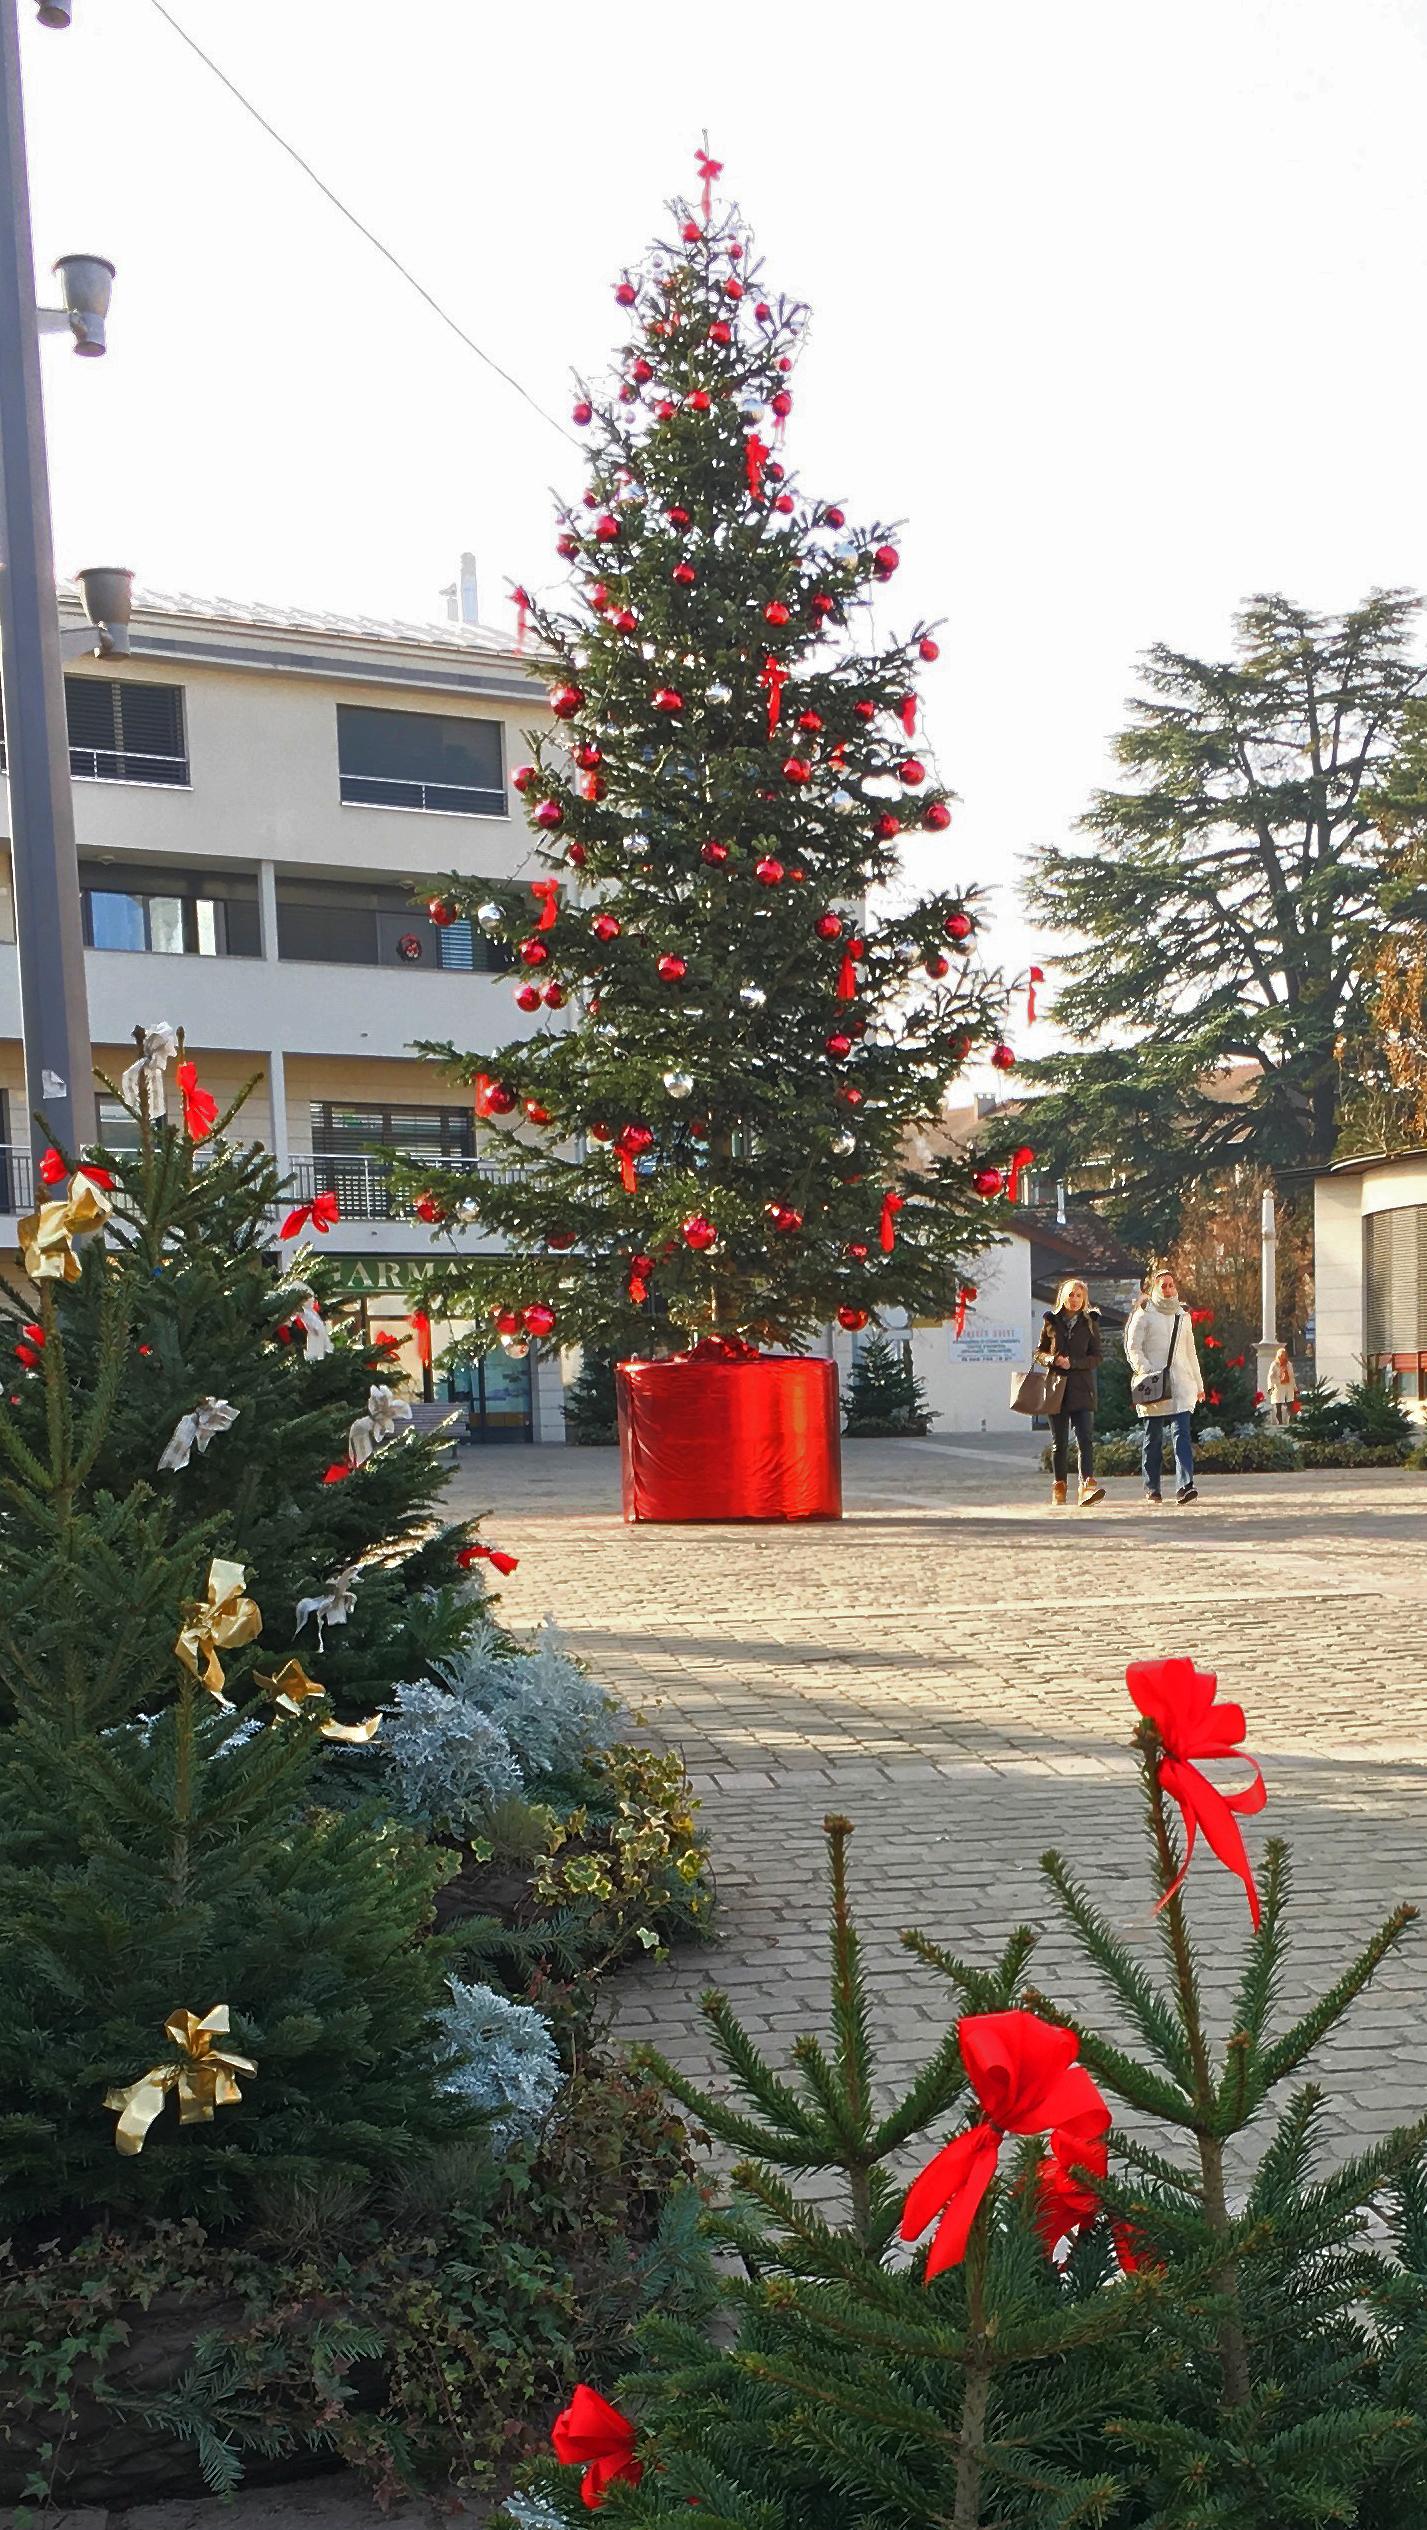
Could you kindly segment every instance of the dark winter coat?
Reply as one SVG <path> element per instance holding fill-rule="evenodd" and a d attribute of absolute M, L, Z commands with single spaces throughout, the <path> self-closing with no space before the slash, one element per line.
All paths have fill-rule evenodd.
<path fill-rule="evenodd" d="M 1061 1410 L 1095 1407 L 1098 1392 L 1097 1367 L 1102 1357 L 1098 1312 L 1091 1308 L 1074 1311 L 1047 1312 L 1037 1353 L 1041 1360 L 1053 1360 L 1056 1355 L 1066 1355 L 1070 1362 Z"/>

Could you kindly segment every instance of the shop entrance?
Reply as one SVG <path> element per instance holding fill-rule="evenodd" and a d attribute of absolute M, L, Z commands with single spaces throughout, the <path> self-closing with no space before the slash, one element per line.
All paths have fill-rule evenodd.
<path fill-rule="evenodd" d="M 467 1408 L 467 1438 L 476 1444 L 533 1440 L 530 1366 L 529 1359 L 514 1359 L 497 1349 L 474 1362 L 455 1365 L 443 1381 L 449 1400 Z"/>

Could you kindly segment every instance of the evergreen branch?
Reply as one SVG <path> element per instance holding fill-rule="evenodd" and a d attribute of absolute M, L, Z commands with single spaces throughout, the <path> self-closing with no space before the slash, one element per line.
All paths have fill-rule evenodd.
<path fill-rule="evenodd" d="M 661 2085 L 720 2142 L 770 2163 L 810 2171 L 837 2166 L 836 2144 L 831 2136 L 817 2132 L 806 2119 L 800 2131 L 771 2132 L 721 2102 L 676 2069 L 656 2048 L 640 2047 L 633 2060 L 656 2078 Z"/>
<path fill-rule="evenodd" d="M 1186 2094 L 1193 2089 L 1193 2066 L 1187 2039 L 1176 2017 L 1171 1999 L 1148 1975 L 1091 1901 L 1060 1854 L 1051 1849 L 1042 1856 L 1040 1866 L 1085 1953 L 1110 1991 L 1127 2009 L 1144 2039 Z"/>
<path fill-rule="evenodd" d="M 1026 1990 L 1026 2006 L 1043 2017 L 1078 2034 L 1080 2060 L 1102 2085 L 1111 2089 L 1131 2107 L 1148 2116 L 1182 2128 L 1196 2129 L 1196 2109 L 1191 2097 L 1099 2035 L 1085 2030 L 1079 2019 L 1066 2012 L 1033 1986 Z"/>
<path fill-rule="evenodd" d="M 1331 1988 L 1312 2005 L 1290 2029 L 1258 2055 L 1254 2070 L 1255 2095 L 1260 2099 L 1299 2066 L 1350 2007 L 1385 1958 L 1398 1948 L 1420 1912 L 1415 1906 L 1403 1904 L 1393 1912 Z"/>

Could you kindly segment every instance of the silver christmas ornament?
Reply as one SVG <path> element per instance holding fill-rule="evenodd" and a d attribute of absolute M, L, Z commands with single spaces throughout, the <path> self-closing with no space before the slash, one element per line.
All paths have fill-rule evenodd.
<path fill-rule="evenodd" d="M 510 1358 L 518 1360 L 526 1358 L 530 1348 L 528 1339 L 521 1336 L 502 1334 L 498 1339 L 502 1349 Z"/>
<path fill-rule="evenodd" d="M 767 996 L 765 990 L 755 984 L 747 984 L 739 990 L 738 997 L 741 1005 L 746 1011 L 755 1012 L 762 1009 L 766 1005 Z"/>
<path fill-rule="evenodd" d="M 857 1147 L 855 1134 L 844 1129 L 836 1135 L 833 1141 L 832 1148 L 835 1155 L 845 1157 L 852 1155 Z"/>
<path fill-rule="evenodd" d="M 692 1075 L 680 1070 L 670 1070 L 663 1074 L 663 1084 L 668 1094 L 676 1100 L 683 1100 L 690 1096 L 695 1085 Z"/>
<path fill-rule="evenodd" d="M 761 420 L 764 408 L 762 399 L 750 394 L 740 399 L 739 410 L 741 418 L 751 424 L 755 424 Z"/>
<path fill-rule="evenodd" d="M 706 688 L 707 701 L 720 706 L 732 700 L 732 689 L 720 681 L 712 681 Z"/>
<path fill-rule="evenodd" d="M 460 1200 L 457 1206 L 457 1213 L 460 1220 L 467 1223 L 473 1223 L 479 1220 L 481 1212 L 480 1204 L 476 1199 L 468 1197 Z"/>
<path fill-rule="evenodd" d="M 492 901 L 485 901 L 477 909 L 476 920 L 483 929 L 492 930 L 500 928 L 504 920 L 503 907 Z"/>

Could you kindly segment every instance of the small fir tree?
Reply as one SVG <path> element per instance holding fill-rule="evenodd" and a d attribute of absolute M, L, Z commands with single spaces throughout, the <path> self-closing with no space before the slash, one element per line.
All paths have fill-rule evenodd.
<path fill-rule="evenodd" d="M 607 1348 L 586 1345 L 579 1375 L 565 1390 L 564 1407 L 566 1440 L 581 1446 L 607 1445 L 617 1441 L 617 1404 L 614 1372 L 617 1355 Z"/>
<path fill-rule="evenodd" d="M 1331 1444 L 1341 1438 L 1346 1428 L 1346 1405 L 1337 1388 L 1319 1377 L 1299 1388 L 1294 1424 L 1297 1436 L 1306 1442 Z"/>
<path fill-rule="evenodd" d="M 1194 1412 L 1193 1427 L 1196 1434 L 1208 1426 L 1232 1434 L 1245 1426 L 1255 1426 L 1261 1415 L 1254 1364 L 1246 1349 L 1235 1350 L 1233 1336 L 1221 1333 L 1216 1310 L 1206 1306 L 1193 1311 L 1205 1394 Z"/>
<path fill-rule="evenodd" d="M 857 636 L 900 558 L 886 527 L 851 528 L 840 506 L 806 492 L 781 450 L 804 311 L 771 290 L 737 214 L 701 219 L 676 202 L 675 233 L 615 295 L 630 315 L 610 393 L 582 392 L 575 414 L 593 438 L 586 506 L 567 509 L 558 548 L 577 573 L 565 607 L 531 606 L 542 645 L 558 671 L 550 700 L 559 731 L 532 738 L 533 761 L 515 779 L 555 877 L 509 886 L 452 874 L 436 901 L 437 919 L 466 915 L 515 949 L 522 1009 L 573 1004 L 573 1026 L 540 1026 L 489 1055 L 426 1049 L 476 1087 L 478 1115 L 513 1128 L 500 1174 L 481 1181 L 482 1218 L 504 1253 L 434 1267 L 430 1287 L 443 1308 L 625 1352 L 647 1350 L 656 1308 L 677 1341 L 715 1336 L 799 1348 L 838 1314 L 850 1326 L 891 1305 L 949 1313 L 959 1267 L 987 1238 L 1001 1175 L 948 1158 L 909 1165 L 908 1136 L 932 1123 L 966 1059 L 998 1035 L 1003 996 L 976 962 L 977 892 L 955 877 L 921 902 L 892 901 L 899 838 L 916 827 L 943 835 L 952 812 L 920 734 L 917 670 L 937 653 L 929 628 Z M 422 1178 L 433 1216 L 449 1218 L 468 1186 Z"/>
<path fill-rule="evenodd" d="M 866 1338 L 855 1357 L 845 1401 L 844 1433 L 852 1437 L 912 1436 L 925 1434 L 934 1418 L 926 1403 L 925 1385 L 914 1373 L 910 1345 L 878 1333 Z"/>
<path fill-rule="evenodd" d="M 376 1388 L 391 1389 L 390 1356 L 339 1323 L 322 1358 L 320 1305 L 315 1339 L 298 1314 L 330 1287 L 317 1241 L 283 1269 L 275 1231 L 285 1209 L 275 1164 L 264 1150 L 229 1137 L 241 1100 L 198 1139 L 185 1128 L 193 1112 L 185 1098 L 185 1123 L 152 1122 L 140 1102 L 136 1153 L 98 1152 L 112 1207 L 104 1242 L 89 1241 L 78 1281 L 48 1284 L 53 1321 L 62 1331 L 67 1394 L 77 1404 L 102 1388 L 107 1402 L 84 1478 L 93 1495 L 122 1499 L 140 1486 L 180 1524 L 203 1530 L 208 1551 L 233 1557 L 262 1578 L 266 1649 L 275 1668 L 290 1656 L 314 1655 L 319 1629 L 313 1616 L 298 1624 L 299 1602 L 323 1599 L 341 1575 L 356 1575 L 339 1622 L 321 1625 L 323 1675 L 339 1714 L 360 1714 L 455 1646 L 470 1616 L 470 1590 L 458 1562 L 469 1532 L 441 1520 L 442 1442 L 400 1420 L 359 1467 L 349 1466 L 349 1437 Z M 0 1407 L 0 1434 L 33 1461 L 56 1396 L 31 1363 Z M 26 1498 L 0 1506 L 0 1601 L 14 1585 L 14 1558 L 28 1555 Z M 185 1418 L 217 1399 L 231 1412 L 191 1438 L 184 1466 L 161 1464 Z M 5 1285 L 21 1348 L 33 1310 L 20 1284 Z"/>
<path fill-rule="evenodd" d="M 1363 1378 L 1349 1384 L 1344 1402 L 1343 1422 L 1347 1431 L 1367 1446 L 1393 1448 L 1405 1453 L 1415 1436 L 1412 1420 L 1404 1409 L 1389 1373 L 1364 1366 Z"/>

